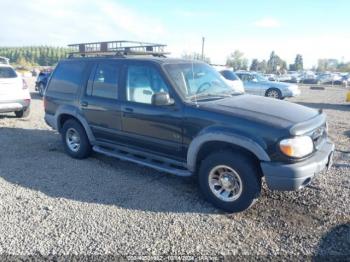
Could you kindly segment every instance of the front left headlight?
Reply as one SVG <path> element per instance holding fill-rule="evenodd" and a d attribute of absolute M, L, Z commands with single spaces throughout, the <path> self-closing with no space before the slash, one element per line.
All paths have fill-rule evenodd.
<path fill-rule="evenodd" d="M 291 138 L 282 140 L 281 140 L 279 144 L 280 149 L 282 153 L 289 157 L 297 158 L 301 158 L 306 156 L 312 153 L 314 149 L 314 147 L 312 139 L 308 136 L 299 136 Z"/>

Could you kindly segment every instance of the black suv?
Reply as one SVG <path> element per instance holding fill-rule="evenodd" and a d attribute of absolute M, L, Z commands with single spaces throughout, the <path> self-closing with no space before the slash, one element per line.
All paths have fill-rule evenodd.
<path fill-rule="evenodd" d="M 44 100 L 45 108 L 45 120 L 49 125 L 60 132 L 65 150 L 70 156 L 80 159 L 88 157 L 92 150 L 110 156 L 140 164 L 165 172 L 181 176 L 196 175 L 203 195 L 216 206 L 230 212 L 237 212 L 249 208 L 259 196 L 263 177 L 271 190 L 296 190 L 308 185 L 314 176 L 326 167 L 331 165 L 334 145 L 328 140 L 326 118 L 323 113 L 300 105 L 258 96 L 237 94 L 226 84 L 218 72 L 206 63 L 158 57 L 109 56 L 107 57 L 92 57 L 70 58 L 59 62 L 49 81 Z"/>

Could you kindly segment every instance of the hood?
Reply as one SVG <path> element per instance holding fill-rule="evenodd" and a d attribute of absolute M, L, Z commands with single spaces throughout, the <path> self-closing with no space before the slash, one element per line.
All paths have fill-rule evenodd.
<path fill-rule="evenodd" d="M 304 122 L 313 118 L 319 113 L 316 110 L 290 102 L 258 96 L 250 95 L 239 95 L 228 98 L 204 103 L 201 103 L 201 108 L 208 110 L 226 114 L 242 118 L 249 119 L 267 124 L 268 124 L 285 128 L 290 127 L 298 123 Z"/>

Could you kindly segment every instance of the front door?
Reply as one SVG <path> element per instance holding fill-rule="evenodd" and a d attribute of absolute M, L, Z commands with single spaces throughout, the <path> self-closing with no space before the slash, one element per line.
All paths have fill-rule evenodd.
<path fill-rule="evenodd" d="M 152 104 L 152 95 L 159 92 L 168 92 L 172 98 L 174 95 L 169 84 L 165 81 L 160 69 L 150 63 L 144 63 L 130 62 L 127 67 L 126 71 L 125 88 L 125 99 L 122 106 L 122 126 L 123 134 L 127 144 L 157 153 L 163 153 L 164 155 L 181 158 L 182 140 L 182 111 L 180 105 L 176 104 L 165 106 L 157 106 Z"/>

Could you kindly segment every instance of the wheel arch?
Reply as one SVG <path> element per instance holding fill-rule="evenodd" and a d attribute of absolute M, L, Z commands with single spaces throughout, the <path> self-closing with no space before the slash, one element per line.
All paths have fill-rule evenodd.
<path fill-rule="evenodd" d="M 83 127 L 85 131 L 90 142 L 91 143 L 95 142 L 95 138 L 89 125 L 85 118 L 79 114 L 79 112 L 73 107 L 64 107 L 66 108 L 61 108 L 57 111 L 56 116 L 56 124 L 58 132 L 61 132 L 63 126 L 66 121 L 70 119 L 73 119 L 80 123 Z"/>
<path fill-rule="evenodd" d="M 209 153 L 215 151 L 228 149 L 242 152 L 242 153 L 251 157 L 257 162 L 262 161 L 270 161 L 270 159 L 263 147 L 253 140 L 249 138 L 239 135 L 230 134 L 223 132 L 215 132 L 203 134 L 195 138 L 191 143 L 188 150 L 187 157 L 187 166 L 190 171 L 195 172 L 197 169 L 201 160 Z"/>

